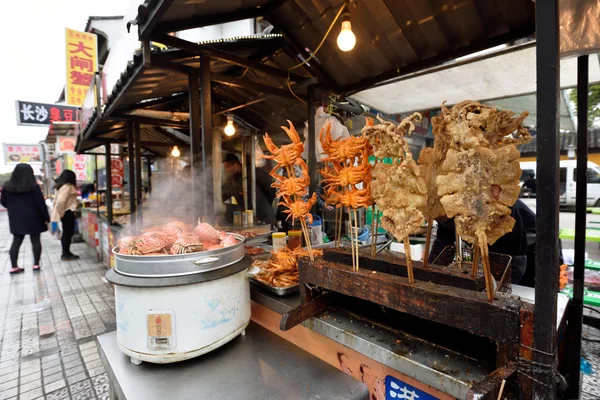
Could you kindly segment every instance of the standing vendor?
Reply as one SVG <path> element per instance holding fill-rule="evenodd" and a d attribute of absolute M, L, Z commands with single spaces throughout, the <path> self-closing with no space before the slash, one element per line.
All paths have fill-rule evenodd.
<path fill-rule="evenodd" d="M 515 220 L 515 224 L 512 231 L 499 238 L 493 245 L 489 246 L 490 252 L 509 255 L 513 258 L 511 264 L 512 269 L 511 282 L 516 285 L 521 279 L 525 273 L 527 265 L 527 232 L 535 232 L 536 228 L 535 214 L 527 205 L 520 200 L 517 201 L 511 209 L 511 215 Z M 446 246 L 450 246 L 454 245 L 456 236 L 454 219 L 448 219 L 438 220 L 437 236 L 432 246 L 429 258 L 429 262 L 433 262 L 443 250 Z"/>
<path fill-rule="evenodd" d="M 222 197 L 227 206 L 226 209 L 228 222 L 233 222 L 233 211 L 243 211 L 243 189 L 242 166 L 238 157 L 234 154 L 229 153 L 223 161 L 226 177 L 225 181 L 222 187 Z M 256 208 L 255 212 L 257 220 L 270 225 L 275 225 L 275 214 L 273 210 L 272 203 L 275 197 L 275 189 L 271 187 L 273 181 L 265 170 L 261 168 L 256 168 Z M 250 174 L 247 174 L 248 177 L 247 188 L 251 188 Z M 233 204 L 232 199 L 233 198 L 237 204 Z"/>

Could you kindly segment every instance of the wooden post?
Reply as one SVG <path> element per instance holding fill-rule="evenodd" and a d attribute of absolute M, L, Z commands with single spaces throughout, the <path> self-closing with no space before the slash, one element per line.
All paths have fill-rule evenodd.
<path fill-rule="evenodd" d="M 205 216 L 213 216 L 214 212 L 214 184 L 212 170 L 221 167 L 213 164 L 213 134 L 212 113 L 211 80 L 211 57 L 202 54 L 201 58 L 200 69 L 201 99 L 202 135 L 202 165 L 204 181 L 203 181 L 205 192 L 204 209 L 203 211 Z"/>
<path fill-rule="evenodd" d="M 203 199 L 200 198 L 198 188 L 203 187 L 203 177 L 201 173 L 202 147 L 202 139 L 200 129 L 200 121 L 199 78 L 198 73 L 194 73 L 188 76 L 190 119 L 189 117 L 190 131 L 190 140 L 191 150 L 190 154 L 191 172 L 191 190 L 193 210 L 194 214 L 193 219 L 195 223 L 204 212 L 201 206 Z"/>

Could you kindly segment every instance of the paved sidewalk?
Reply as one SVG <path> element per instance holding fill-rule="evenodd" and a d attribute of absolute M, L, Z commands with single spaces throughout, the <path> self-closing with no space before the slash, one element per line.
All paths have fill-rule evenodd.
<path fill-rule="evenodd" d="M 30 241 L 26 239 L 22 245 L 19 261 L 26 273 L 15 276 L 9 276 L 10 263 L 8 252 L 13 238 L 9 232 L 6 212 L 1 212 L 0 220 L 0 400 L 11 399 L 29 400 L 34 399 L 108 399 L 109 383 L 95 344 L 95 335 L 115 330 L 114 298 L 112 288 L 102 280 L 106 270 L 102 264 L 96 263 L 96 254 L 84 243 L 72 245 L 72 251 L 82 257 L 79 261 L 60 262 L 60 242 L 48 233 L 42 235 L 43 252 L 40 272 L 34 274 L 31 268 L 33 260 Z"/>

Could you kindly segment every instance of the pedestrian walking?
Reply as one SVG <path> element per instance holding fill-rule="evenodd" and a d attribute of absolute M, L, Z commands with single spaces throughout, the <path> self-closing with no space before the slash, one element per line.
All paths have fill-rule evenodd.
<path fill-rule="evenodd" d="M 70 170 L 64 170 L 56 181 L 55 186 L 56 193 L 54 200 L 51 218 L 52 222 L 62 222 L 62 235 L 61 239 L 62 249 L 62 253 L 61 260 L 66 261 L 79 259 L 79 256 L 73 254 L 70 250 L 71 241 L 74 234 L 75 224 L 75 213 L 77 206 L 77 198 L 78 192 L 76 186 L 76 176 L 74 172 Z"/>
<path fill-rule="evenodd" d="M 11 264 L 10 274 L 15 274 L 25 271 L 18 266 L 18 257 L 20 248 L 25 236 L 29 234 L 32 245 L 34 257 L 33 271 L 39 271 L 42 248 L 39 234 L 48 230 L 48 224 L 50 220 L 47 207 L 41 190 L 35 179 L 33 170 L 30 165 L 21 162 L 15 168 L 9 181 L 5 183 L 1 193 L 0 202 L 8 211 L 10 231 L 13 236 L 13 242 L 9 252 Z"/>

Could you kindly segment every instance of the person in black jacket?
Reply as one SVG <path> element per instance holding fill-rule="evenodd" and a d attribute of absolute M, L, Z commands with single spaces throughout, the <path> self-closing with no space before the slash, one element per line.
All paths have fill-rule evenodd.
<path fill-rule="evenodd" d="M 8 210 L 10 231 L 13 235 L 13 241 L 10 251 L 11 269 L 9 274 L 15 274 L 25 271 L 17 265 L 19 251 L 25 235 L 29 235 L 32 244 L 34 256 L 33 271 L 39 271 L 42 248 L 40 238 L 41 233 L 47 231 L 47 226 L 50 220 L 49 214 L 40 188 L 36 183 L 33 170 L 29 164 L 21 163 L 16 166 L 9 181 L 5 183 L 1 193 L 0 202 Z"/>
<path fill-rule="evenodd" d="M 225 158 L 223 162 L 225 170 L 226 178 L 222 188 L 222 198 L 225 203 L 234 196 L 238 205 L 233 205 L 227 204 L 227 218 L 229 222 L 233 222 L 233 211 L 243 211 L 243 193 L 242 166 L 237 155 L 229 153 Z M 273 210 L 272 204 L 275 198 L 276 190 L 270 186 L 274 181 L 263 168 L 256 168 L 256 203 L 257 209 L 255 212 L 257 220 L 271 225 L 275 225 L 275 214 Z M 250 206 L 251 177 L 249 172 L 247 175 L 247 185 L 249 200 L 248 200 Z"/>
<path fill-rule="evenodd" d="M 512 231 L 499 238 L 493 245 L 489 246 L 489 252 L 511 255 L 512 259 L 511 265 L 512 269 L 511 282 L 515 284 L 519 283 L 525 272 L 527 265 L 527 247 L 528 249 L 527 236 L 527 232 L 535 232 L 536 228 L 536 217 L 532 210 L 524 203 L 519 199 L 511 209 L 511 215 L 515 220 L 515 224 Z M 454 245 L 455 239 L 455 228 L 454 219 L 445 219 L 443 220 L 438 220 L 438 226 L 437 235 L 432 246 L 429 258 L 429 262 L 433 262 L 446 246 Z"/>

